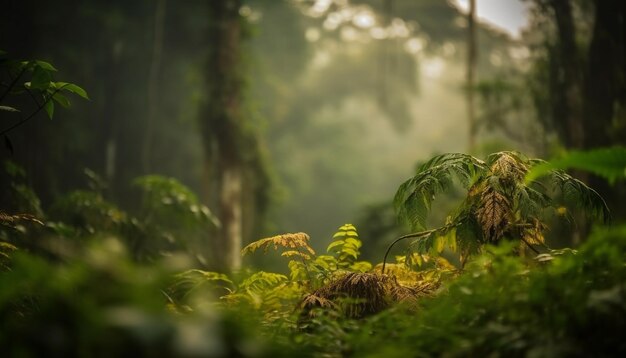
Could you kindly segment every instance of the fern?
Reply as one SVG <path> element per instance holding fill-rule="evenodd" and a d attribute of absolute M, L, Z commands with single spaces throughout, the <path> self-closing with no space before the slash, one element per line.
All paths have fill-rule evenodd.
<path fill-rule="evenodd" d="M 177 296 L 183 298 L 187 296 L 191 293 L 200 289 L 210 289 L 212 290 L 219 289 L 230 293 L 234 283 L 224 274 L 196 269 L 191 269 L 175 275 L 175 283 L 170 287 L 170 291 Z"/>
<path fill-rule="evenodd" d="M 573 151 L 569 152 L 564 155 L 549 162 L 542 162 L 532 168 L 526 177 L 526 182 L 531 182 L 542 176 L 547 175 L 558 169 L 576 169 L 588 171 L 604 178 L 610 182 L 614 182 L 618 179 L 626 177 L 626 147 L 613 147 L 611 148 L 602 148 L 586 151 Z"/>
<path fill-rule="evenodd" d="M 239 286 L 239 288 L 248 291 L 246 292 L 260 293 L 276 287 L 281 284 L 288 280 L 287 276 L 281 274 L 273 273 L 263 271 L 259 271 L 246 278 Z"/>
<path fill-rule="evenodd" d="M 1 241 L 0 242 L 0 269 L 4 270 L 8 269 L 10 260 L 11 260 L 11 256 L 13 252 L 17 251 L 17 247 L 7 242 Z"/>
<path fill-rule="evenodd" d="M 410 247 L 418 253 L 440 253 L 446 247 L 460 252 L 462 263 L 466 257 L 477 252 L 482 244 L 499 242 L 503 237 L 519 240 L 534 251 L 533 245 L 544 245 L 543 232 L 547 228 L 540 220 L 546 210 L 563 211 L 559 196 L 553 196 L 555 187 L 568 207 L 580 207 L 588 214 L 605 221 L 609 221 L 610 213 L 603 199 L 593 190 L 580 181 L 559 170 L 548 171 L 552 179 L 547 186 L 538 181 L 528 181 L 527 175 L 532 168 L 545 162 L 535 159 L 531 159 L 518 152 L 498 152 L 488 156 L 486 162 L 465 154 L 446 154 L 437 156 L 418 168 L 417 174 L 402 184 L 396 194 L 394 201 L 398 217 L 407 222 L 420 233 L 406 235 L 402 238 L 418 237 Z M 431 203 L 435 196 L 450 187 L 455 177 L 468 189 L 466 198 L 444 226 L 430 230 L 425 230 L 426 219 Z"/>
<path fill-rule="evenodd" d="M 401 184 L 394 198 L 394 205 L 399 218 L 409 223 L 415 231 L 425 229 L 427 215 L 435 196 L 448 189 L 456 178 L 464 187 L 468 187 L 474 180 L 477 173 L 486 170 L 486 164 L 473 156 L 457 153 L 436 156 L 418 168 L 415 176 Z"/>
<path fill-rule="evenodd" d="M 308 242 L 309 242 L 310 238 L 308 234 L 301 232 L 299 233 L 290 233 L 266 238 L 253 242 L 242 249 L 242 255 L 246 255 L 258 251 L 256 250 L 263 249 L 265 253 L 271 246 L 275 250 L 282 248 L 290 249 L 288 254 L 283 255 L 289 257 L 293 256 L 306 257 L 311 258 L 308 254 L 315 255 L 315 252 Z M 294 253 L 294 251 L 299 253 Z"/>
<path fill-rule="evenodd" d="M 605 223 L 609 221 L 611 217 L 609 208 L 604 200 L 596 191 L 589 187 L 581 181 L 572 177 L 563 171 L 552 171 L 551 174 L 553 183 L 561 192 L 566 205 L 578 207 L 591 214 Z"/>
<path fill-rule="evenodd" d="M 362 245 L 355 227 L 351 224 L 345 224 L 339 228 L 337 232 L 333 236 L 333 240 L 327 248 L 327 252 L 334 254 L 339 268 L 348 269 L 352 271 L 365 272 L 371 269 L 371 264 L 364 262 L 357 262 L 360 252 L 359 250 Z"/>
<path fill-rule="evenodd" d="M 488 242 L 494 242 L 499 240 L 507 226 L 511 222 L 512 210 L 511 204 L 506 196 L 491 187 L 488 187 L 482 192 L 479 204 L 476 211 L 476 218 L 483 231 L 484 239 Z"/>

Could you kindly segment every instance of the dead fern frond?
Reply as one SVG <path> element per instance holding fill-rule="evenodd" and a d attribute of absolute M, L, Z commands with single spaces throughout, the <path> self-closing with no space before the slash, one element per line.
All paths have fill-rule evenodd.
<path fill-rule="evenodd" d="M 509 183 L 515 183 L 522 182 L 528 170 L 528 166 L 519 160 L 511 153 L 503 152 L 494 154 L 497 156 L 490 168 L 491 173 L 497 176 Z"/>
<path fill-rule="evenodd" d="M 8 214 L 4 211 L 0 211 L 0 224 L 5 226 L 12 227 L 17 224 L 25 221 L 35 223 L 43 226 L 45 224 L 34 216 L 29 214 Z"/>
<path fill-rule="evenodd" d="M 488 186 L 487 189 L 481 194 L 480 203 L 476 211 L 476 219 L 481 227 L 486 241 L 491 242 L 495 242 L 500 239 L 509 222 L 509 217 L 511 213 L 511 206 L 508 199 L 496 190 Z"/>
<path fill-rule="evenodd" d="M 312 293 L 313 294 L 308 294 L 304 297 L 300 303 L 299 308 L 307 312 L 313 312 L 316 308 L 329 309 L 333 309 L 337 308 L 335 303 L 328 299 L 317 295 Z"/>
<path fill-rule="evenodd" d="M 340 307 L 346 317 L 353 318 L 360 318 L 380 312 L 390 304 L 387 299 L 386 276 L 370 273 L 348 273 L 323 286 L 307 296 L 303 300 L 299 306 L 303 308 L 303 317 L 312 317 L 311 308 Z"/>
<path fill-rule="evenodd" d="M 315 251 L 311 247 L 308 242 L 310 238 L 308 234 L 301 232 L 297 233 L 289 233 L 266 238 L 253 242 L 242 249 L 242 255 L 253 253 L 262 248 L 265 253 L 271 245 L 275 251 L 281 248 L 294 249 L 286 252 L 288 252 L 295 250 L 300 252 L 306 256 L 305 252 L 307 252 L 311 255 L 315 255 Z M 292 254 L 288 254 L 283 256 L 288 256 Z"/>

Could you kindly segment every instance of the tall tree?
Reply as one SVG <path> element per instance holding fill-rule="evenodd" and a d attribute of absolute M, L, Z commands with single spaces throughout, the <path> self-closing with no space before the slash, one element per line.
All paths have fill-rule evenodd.
<path fill-rule="evenodd" d="M 556 86 L 555 91 L 556 100 L 553 106 L 554 117 L 563 117 L 563 138 L 566 146 L 574 148 L 582 148 L 584 140 L 582 110 L 582 93 L 583 79 L 581 69 L 581 64 L 578 47 L 576 41 L 576 33 L 572 5 L 569 0 L 551 0 L 550 5 L 553 11 L 559 40 L 556 45 L 554 63 L 559 69 L 551 73 Z"/>
<path fill-rule="evenodd" d="M 241 58 L 242 27 L 239 12 L 241 0 L 224 0 L 216 1 L 210 0 L 209 5 L 209 13 L 208 42 L 211 46 L 205 67 L 206 100 L 201 111 L 201 126 L 204 149 L 204 165 L 205 199 L 214 206 L 222 224 L 215 249 L 220 254 L 214 256 L 219 260 L 218 265 L 228 269 L 236 269 L 240 267 L 243 223 L 242 202 L 244 175 L 244 153 L 243 149 L 245 138 L 242 107 L 242 76 L 240 72 Z"/>
<path fill-rule="evenodd" d="M 152 56 L 149 73 L 148 82 L 147 97 L 148 117 L 146 123 L 142 152 L 142 170 L 147 173 L 151 172 L 152 145 L 154 134 L 154 123 L 158 114 L 158 107 L 159 77 L 163 51 L 163 36 L 166 5 L 167 0 L 157 0 L 155 6 L 154 25 L 152 47 Z"/>
<path fill-rule="evenodd" d="M 474 87 L 476 71 L 477 50 L 476 29 L 476 24 L 475 20 L 476 16 L 476 0 L 470 0 L 469 5 L 468 19 L 467 62 L 467 112 L 469 128 L 469 134 L 468 143 L 470 150 L 474 150 L 476 145 L 477 125 L 475 115 L 474 92 Z"/>

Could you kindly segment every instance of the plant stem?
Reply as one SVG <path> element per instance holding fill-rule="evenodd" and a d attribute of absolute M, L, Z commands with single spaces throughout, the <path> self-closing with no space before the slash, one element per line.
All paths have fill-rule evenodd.
<path fill-rule="evenodd" d="M 37 109 L 33 112 L 27 117 L 23 119 L 11 126 L 6 129 L 2 130 L 2 132 L 0 132 L 0 136 L 2 136 L 6 134 L 25 123 L 41 111 L 48 102 L 52 100 L 54 95 L 57 93 L 67 85 L 65 85 L 57 89 L 40 105 L 38 105 Z"/>
<path fill-rule="evenodd" d="M 17 77 L 14 78 L 8 86 L 4 93 L 0 96 L 0 103 L 16 84 L 20 77 L 25 73 L 26 69 L 26 67 L 24 67 L 17 76 Z"/>
<path fill-rule="evenodd" d="M 410 238 L 419 237 L 423 237 L 429 235 L 438 230 L 439 229 L 430 229 L 432 230 L 428 230 L 416 233 L 408 234 L 400 237 L 393 242 L 389 245 L 384 256 L 382 269 L 381 272 L 383 274 L 385 273 L 386 261 L 389 253 L 392 247 L 398 242 L 405 239 Z"/>
<path fill-rule="evenodd" d="M 521 240 L 533 251 L 538 255 L 539 254 L 541 253 L 530 244 L 522 237 L 521 236 Z"/>

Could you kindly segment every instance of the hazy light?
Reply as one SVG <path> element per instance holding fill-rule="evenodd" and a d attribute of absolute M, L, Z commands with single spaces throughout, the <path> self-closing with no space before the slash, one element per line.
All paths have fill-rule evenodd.
<path fill-rule="evenodd" d="M 445 61 L 440 57 L 433 57 L 429 58 L 423 59 L 421 68 L 425 76 L 432 79 L 440 77 L 443 72 L 445 68 Z"/>
<path fill-rule="evenodd" d="M 323 24 L 323 27 L 327 30 L 334 30 L 338 28 L 342 21 L 341 15 L 336 12 L 332 12 L 334 13 L 329 14 Z"/>
<path fill-rule="evenodd" d="M 352 21 L 354 25 L 360 28 L 368 28 L 372 27 L 375 23 L 375 19 L 373 14 L 371 11 L 367 10 L 359 10 L 353 17 Z"/>
<path fill-rule="evenodd" d="M 322 68 L 326 66 L 330 63 L 331 57 L 328 51 L 323 50 L 319 50 L 317 51 L 316 51 L 311 63 L 312 67 L 318 69 Z"/>
<path fill-rule="evenodd" d="M 322 14 L 326 12 L 332 4 L 332 0 L 317 0 L 311 8 L 313 12 Z"/>
<path fill-rule="evenodd" d="M 420 52 L 424 47 L 424 40 L 421 39 L 416 37 L 413 37 L 405 42 L 404 47 L 404 49 L 408 52 L 412 54 L 416 54 Z"/>
<path fill-rule="evenodd" d="M 311 27 L 306 30 L 305 35 L 306 40 L 310 42 L 315 42 L 319 40 L 321 36 L 320 30 L 317 28 Z"/>
<path fill-rule="evenodd" d="M 410 31 L 406 24 L 402 19 L 398 18 L 394 18 L 392 21 L 390 29 L 391 31 L 391 35 L 394 37 L 407 37 L 410 35 Z"/>
<path fill-rule="evenodd" d="M 446 42 L 442 47 L 442 52 L 444 56 L 448 57 L 454 55 L 456 52 L 456 46 L 451 42 Z"/>
<path fill-rule="evenodd" d="M 522 60 L 527 59 L 530 55 L 530 51 L 528 47 L 522 46 L 517 46 L 515 47 L 510 47 L 508 52 L 511 57 L 516 60 Z"/>
<path fill-rule="evenodd" d="M 354 41 L 358 39 L 359 35 L 356 29 L 351 26 L 343 26 L 341 30 L 340 35 L 342 40 L 345 41 Z"/>
<path fill-rule="evenodd" d="M 498 67 L 502 65 L 503 61 L 501 53 L 498 51 L 492 51 L 489 57 L 489 60 L 492 65 Z"/>
<path fill-rule="evenodd" d="M 386 30 L 383 28 L 378 26 L 376 27 L 371 28 L 369 32 L 371 37 L 375 39 L 380 40 L 387 38 L 388 35 Z"/>
<path fill-rule="evenodd" d="M 495 26 L 504 30 L 514 36 L 518 38 L 521 28 L 525 26 L 527 22 L 527 9 L 521 0 L 476 0 L 476 9 L 478 18 Z M 467 12 L 469 7 L 469 0 L 454 0 L 463 11 Z"/>

